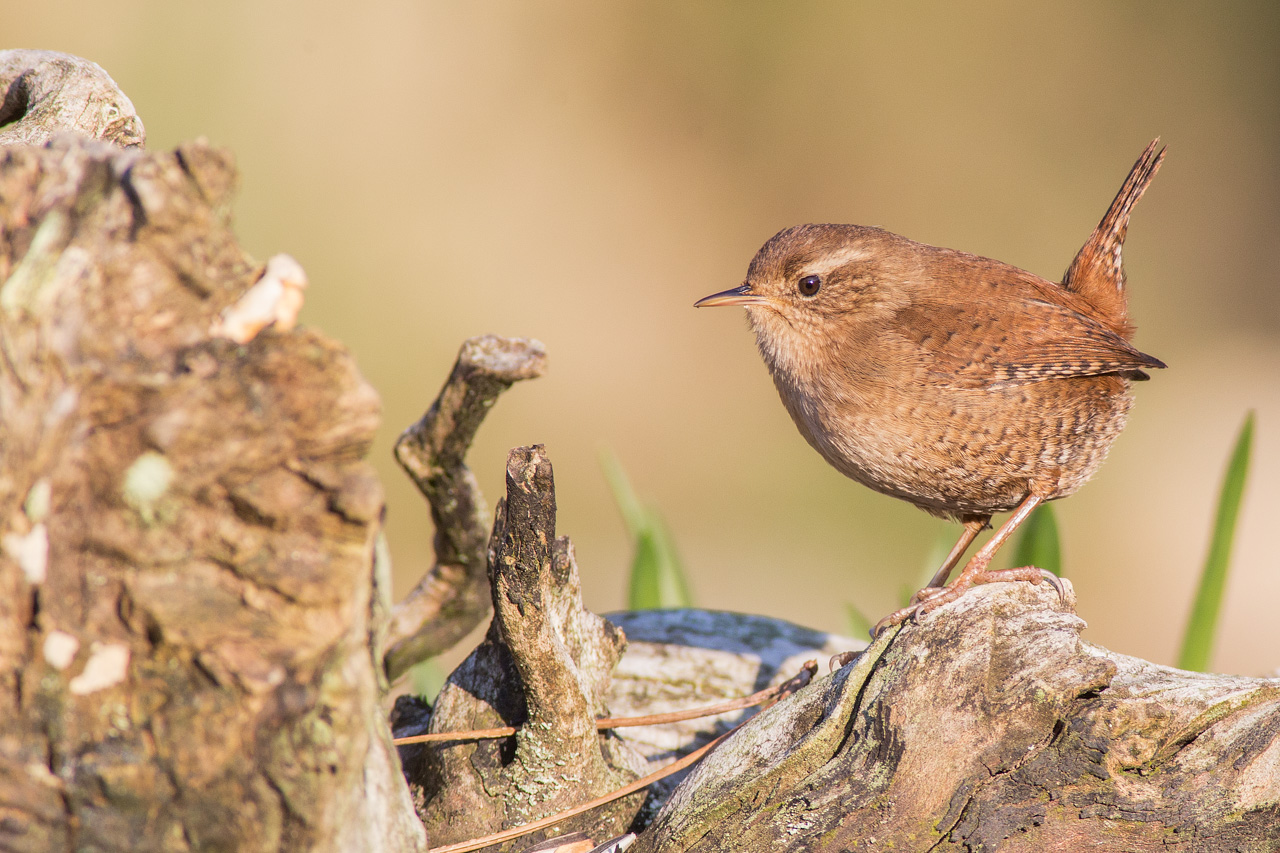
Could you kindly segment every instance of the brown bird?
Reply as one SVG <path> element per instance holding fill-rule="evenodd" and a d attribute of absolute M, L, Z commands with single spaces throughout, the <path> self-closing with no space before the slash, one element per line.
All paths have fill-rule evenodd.
<path fill-rule="evenodd" d="M 794 226 L 775 235 L 755 254 L 743 285 L 698 300 L 696 307 L 742 305 L 783 402 L 804 438 L 838 471 L 872 489 L 907 501 L 931 514 L 960 521 L 965 530 L 928 587 L 917 593 L 911 605 L 881 620 L 872 633 L 953 600 L 976 583 L 1058 580 L 1032 567 L 990 571 L 992 556 L 1039 504 L 1073 494 L 1095 473 L 1124 424 L 1132 401 L 1129 382 L 1149 379 L 1145 370 L 1166 365 L 1132 346 L 1121 254 L 1131 211 L 1160 167 L 1164 154 L 1156 139 L 1143 152 L 1108 211 L 1057 284 L 997 260 L 919 243 L 874 227 L 823 224 Z M 945 588 L 950 573 L 994 513 L 1015 511 Z"/>

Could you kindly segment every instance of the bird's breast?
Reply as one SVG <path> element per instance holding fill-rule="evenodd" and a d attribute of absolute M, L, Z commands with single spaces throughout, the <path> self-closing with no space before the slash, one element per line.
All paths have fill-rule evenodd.
<path fill-rule="evenodd" d="M 1116 376 L 1082 377 L 1029 383 L 1013 387 L 956 389 L 930 380 L 926 371 L 906 369 L 876 370 L 864 363 L 856 371 L 839 364 L 801 376 L 773 372 L 781 399 L 806 441 L 841 473 L 877 491 L 907 500 L 927 511 L 949 517 L 1011 510 L 1025 495 L 1033 482 L 1056 498 L 1074 492 L 1097 469 L 1123 425 L 1131 402 L 1126 381 Z"/>

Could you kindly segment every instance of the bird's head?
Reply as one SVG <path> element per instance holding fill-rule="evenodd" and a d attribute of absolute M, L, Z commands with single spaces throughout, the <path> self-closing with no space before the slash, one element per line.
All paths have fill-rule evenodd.
<path fill-rule="evenodd" d="M 911 277 L 908 266 L 915 255 L 912 242 L 881 229 L 850 225 L 806 224 L 785 229 L 766 242 L 751 261 L 745 281 L 740 286 L 704 297 L 694 307 L 744 306 L 762 354 L 774 371 L 781 369 L 788 373 L 808 372 L 821 364 L 851 339 L 858 338 L 906 301 L 906 295 L 898 284 Z"/>

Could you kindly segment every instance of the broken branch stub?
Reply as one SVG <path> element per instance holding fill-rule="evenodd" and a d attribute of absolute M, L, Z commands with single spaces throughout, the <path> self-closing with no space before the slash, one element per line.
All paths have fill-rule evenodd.
<path fill-rule="evenodd" d="M 490 550 L 494 618 L 484 642 L 452 674 L 434 706 L 429 731 L 456 731 L 510 725 L 520 729 L 514 737 L 502 740 L 402 747 L 406 773 L 433 845 L 455 843 L 548 816 L 610 791 L 641 775 L 644 761 L 611 732 L 598 732 L 593 720 L 604 715 L 612 671 L 626 643 L 621 631 L 582 606 L 578 571 L 569 539 L 555 537 L 555 504 L 551 466 L 541 446 L 513 449 L 507 463 L 507 497 L 499 504 Z M 498 849 L 521 849 L 534 841 L 577 830 L 602 839 L 622 834 L 645 797 L 640 792 Z"/>
<path fill-rule="evenodd" d="M 414 664 L 449 649 L 492 612 L 485 566 L 490 522 L 488 508 L 474 476 L 465 463 L 465 455 L 479 427 L 498 396 L 515 382 L 540 376 L 545 371 L 546 357 L 542 344 L 535 340 L 487 335 L 465 341 L 449 377 L 434 402 L 420 420 L 404 432 L 396 444 L 395 456 L 428 502 L 435 529 L 436 562 L 405 599 L 393 608 L 386 641 L 385 666 L 389 678 L 396 678 Z"/>

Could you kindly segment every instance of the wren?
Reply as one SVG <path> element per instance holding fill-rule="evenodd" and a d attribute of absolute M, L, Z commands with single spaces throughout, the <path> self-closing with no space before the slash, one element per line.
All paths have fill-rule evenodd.
<path fill-rule="evenodd" d="M 771 238 L 754 257 L 741 286 L 702 298 L 696 307 L 744 305 L 760 351 L 785 406 L 804 438 L 839 472 L 868 487 L 964 525 L 963 533 L 932 581 L 906 607 L 881 620 L 872 633 L 950 602 L 975 584 L 997 581 L 1059 582 L 1052 575 L 1032 567 L 991 571 L 991 558 L 1038 504 L 1073 494 L 1095 473 L 1124 425 L 1132 400 L 1129 383 L 1150 378 L 1145 370 L 1166 365 L 1129 344 L 1134 328 L 1128 317 L 1122 249 L 1132 209 L 1160 167 L 1165 153 L 1156 139 L 1144 150 L 1103 218 L 1058 283 L 992 259 L 917 242 L 875 227 L 810 223 L 786 229 Z M 954 581 L 944 587 L 952 571 L 994 513 L 1014 512 L 975 554 Z"/>

